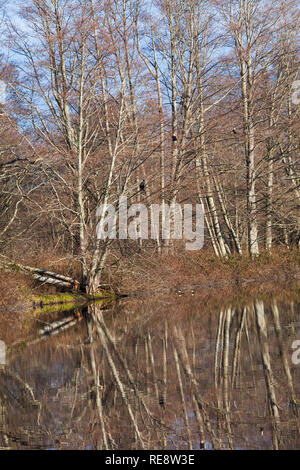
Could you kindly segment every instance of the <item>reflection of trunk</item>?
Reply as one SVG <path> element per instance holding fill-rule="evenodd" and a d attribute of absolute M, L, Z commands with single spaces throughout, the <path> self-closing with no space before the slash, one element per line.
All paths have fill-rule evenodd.
<path fill-rule="evenodd" d="M 152 347 L 151 336 L 149 332 L 148 335 L 148 348 L 150 360 L 152 371 L 153 379 L 154 383 L 155 393 L 158 403 L 159 401 L 159 393 L 157 379 L 156 375 L 154 358 L 153 353 Z"/>
<path fill-rule="evenodd" d="M 236 382 L 239 371 L 240 362 L 241 344 L 241 340 L 244 327 L 247 309 L 245 308 L 244 307 L 241 313 L 239 325 L 237 329 L 235 341 L 233 357 L 232 378 L 232 388 L 234 388 L 235 382 Z"/>
<path fill-rule="evenodd" d="M 100 385 L 99 370 L 96 363 L 95 352 L 95 346 L 93 341 L 93 337 L 92 324 L 90 319 L 88 317 L 87 324 L 88 334 L 90 345 L 91 343 L 90 350 L 90 360 L 92 369 L 93 377 L 93 387 L 95 394 L 96 402 L 96 406 L 99 418 L 101 429 L 104 447 L 105 450 L 109 449 L 107 437 L 107 433 L 105 427 L 104 419 L 103 415 L 102 398 L 100 394 Z"/>
<path fill-rule="evenodd" d="M 193 449 L 191 433 L 187 410 L 185 397 L 184 394 L 183 385 L 181 375 L 180 368 L 177 351 L 175 347 L 173 347 L 173 351 L 175 362 L 180 393 L 183 412 L 184 412 L 184 419 L 186 427 L 187 433 L 187 438 L 189 449 L 191 450 Z"/>
<path fill-rule="evenodd" d="M 218 325 L 216 342 L 215 347 L 215 353 L 214 370 L 215 386 L 216 390 L 218 389 L 218 385 L 220 381 L 220 373 L 221 369 L 220 364 L 223 353 L 223 336 L 222 334 L 224 322 L 224 313 L 222 309 L 218 317 Z"/>
<path fill-rule="evenodd" d="M 168 329 L 167 322 L 165 322 L 164 336 L 162 342 L 163 340 L 163 390 L 162 397 L 163 405 L 165 405 L 167 398 L 167 354 L 168 334 Z"/>
<path fill-rule="evenodd" d="M 208 415 L 206 411 L 206 406 L 204 402 L 201 398 L 201 390 L 199 390 L 199 386 L 197 381 L 193 373 L 191 368 L 186 346 L 185 338 L 181 330 L 177 331 L 176 326 L 174 329 L 174 339 L 176 347 L 176 351 L 179 357 L 182 366 L 186 376 L 189 380 L 191 389 L 192 400 L 195 414 L 199 431 L 200 440 L 200 444 L 201 448 L 205 448 L 205 435 L 204 430 L 207 430 L 208 435 L 210 440 L 212 444 L 213 449 L 217 447 L 216 439 L 215 438 Z"/>
<path fill-rule="evenodd" d="M 145 444 L 139 429 L 138 424 L 131 405 L 127 397 L 125 386 L 122 381 L 121 376 L 113 359 L 108 346 L 107 341 L 108 339 L 109 344 L 112 348 L 123 368 L 126 374 L 130 384 L 138 400 L 143 406 L 149 417 L 152 416 L 151 415 L 143 399 L 139 393 L 132 375 L 125 360 L 121 357 L 109 332 L 103 320 L 101 311 L 96 313 L 96 325 L 97 331 L 105 352 L 110 368 L 112 372 L 123 401 L 127 410 L 138 440 L 143 450 L 145 448 Z"/>
<path fill-rule="evenodd" d="M 128 412 L 131 421 L 135 430 L 136 435 L 140 444 L 143 449 L 144 447 L 144 443 L 135 417 L 131 406 L 126 395 L 125 389 L 120 377 L 119 373 L 113 360 L 107 345 L 106 341 L 105 336 L 100 326 L 97 326 L 97 331 L 100 339 L 105 351 L 107 359 L 115 380 L 125 406 Z"/>
<path fill-rule="evenodd" d="M 222 361 L 222 367 L 221 376 L 223 384 L 223 400 L 225 411 L 225 415 L 227 436 L 228 442 L 230 449 L 233 449 L 233 445 L 231 436 L 232 432 L 231 430 L 230 413 L 229 387 L 229 359 L 230 335 L 230 326 L 232 315 L 232 309 L 229 307 L 226 311 L 225 316 L 223 340 L 224 342 Z"/>
<path fill-rule="evenodd" d="M 291 403 L 293 407 L 293 411 L 297 413 L 297 409 L 295 405 L 296 403 L 296 396 L 294 390 L 293 381 L 290 369 L 289 362 L 284 345 L 282 330 L 280 323 L 280 319 L 278 306 L 276 300 L 273 300 L 271 306 L 274 324 L 277 337 L 279 346 L 280 356 L 281 357 L 284 370 L 287 380 L 287 385 L 290 393 Z"/>
<path fill-rule="evenodd" d="M 18 443 L 24 441 L 26 442 L 30 433 L 30 428 L 39 424 L 41 407 L 41 403 L 36 400 L 32 388 L 26 382 L 7 366 L 0 367 L 0 450 L 14 450 L 18 447 Z M 14 427 L 15 421 L 11 416 L 11 413 L 17 417 L 17 422 Z"/>
<path fill-rule="evenodd" d="M 15 371 L 24 370 L 36 397 L 41 398 L 40 425 L 36 426 L 36 413 L 22 410 L 14 401 L 1 401 L 5 408 L 5 424 L 9 444 L 13 447 L 22 446 L 21 437 L 25 445 L 33 446 L 33 440 L 42 446 L 69 447 L 77 443 L 84 448 L 90 445 L 97 449 L 118 449 L 143 447 L 135 433 L 134 420 L 145 449 L 158 449 L 183 446 L 193 448 L 266 447 L 270 445 L 270 428 L 273 423 L 274 447 L 278 447 L 276 432 L 282 431 L 266 409 L 270 401 L 269 392 L 265 384 L 269 381 L 275 389 L 272 375 L 267 377 L 266 365 L 271 360 L 267 356 L 272 353 L 273 375 L 278 374 L 280 383 L 276 389 L 277 400 L 283 402 L 282 440 L 279 446 L 292 448 L 297 442 L 297 422 L 288 403 L 294 394 L 292 380 L 296 383 L 285 357 L 285 334 L 281 327 L 282 319 L 275 301 L 272 306 L 271 317 L 275 326 L 268 349 L 267 327 L 263 307 L 258 302 L 255 310 L 225 307 L 220 315 L 198 312 L 188 317 L 178 317 L 170 321 L 158 316 L 141 322 L 141 304 L 134 302 L 116 304 L 116 310 L 106 310 L 94 304 L 82 312 L 87 324 L 87 332 L 80 328 L 58 341 L 54 338 L 46 344 L 23 351 L 12 361 Z M 297 316 L 297 304 L 285 309 L 284 317 L 288 322 Z M 152 360 L 149 355 L 148 334 L 151 339 Z M 214 359 L 216 363 L 216 388 L 213 377 Z M 217 331 L 217 355 L 214 357 L 215 337 Z M 264 426 L 265 438 L 259 434 L 260 426 Z M 159 404 L 155 391 L 155 381 L 159 394 Z M 2 433 L 0 447 L 5 444 Z M 147 367 L 148 390 L 145 375 Z M 0 373 L 0 389 L 3 383 Z M 275 331 L 278 337 L 279 348 L 276 340 Z M 154 375 L 151 362 L 155 364 Z M 18 441 L 12 441 L 15 434 Z M 57 435 L 61 441 L 56 444 Z M 289 330 L 292 335 L 297 331 Z"/>
<path fill-rule="evenodd" d="M 230 325 L 232 317 L 232 310 L 230 306 L 225 311 L 221 311 L 219 315 L 217 336 L 215 350 L 215 384 L 218 406 L 219 409 L 224 409 L 226 429 L 226 433 L 229 447 L 231 450 L 233 447 L 230 414 L 229 385 L 229 364 L 230 330 Z"/>
<path fill-rule="evenodd" d="M 0 450 L 7 449 L 9 446 L 9 440 L 6 433 L 6 410 L 5 403 L 6 402 L 2 401 L 2 398 L 0 393 Z M 1 370 L 1 364 L 0 366 L 0 372 Z"/>
<path fill-rule="evenodd" d="M 32 390 L 30 386 L 25 382 L 15 373 L 7 368 L 2 368 L 4 369 L 0 369 L 0 396 L 4 397 L 6 402 L 11 404 L 14 408 L 19 407 L 24 409 L 28 411 L 35 411 L 37 412 L 40 406 L 39 402 L 35 398 Z"/>
<path fill-rule="evenodd" d="M 162 340 L 163 354 L 163 388 L 162 395 L 160 398 L 159 402 L 162 407 L 163 413 L 163 420 L 165 415 L 167 396 L 167 355 L 168 333 L 168 326 L 166 321 L 165 323 L 164 332 L 164 336 Z M 163 445 L 164 449 L 167 449 L 167 440 L 164 432 L 163 435 Z M 164 425 L 164 421 L 162 420 L 162 421 Z"/>
<path fill-rule="evenodd" d="M 134 392 L 136 397 L 140 400 L 140 402 L 148 415 L 149 416 L 150 416 L 150 412 L 143 398 L 139 392 L 136 384 L 132 374 L 130 371 L 129 367 L 124 357 L 121 356 L 118 349 L 115 344 L 115 342 L 104 322 L 103 318 L 99 319 L 99 315 L 98 318 L 98 323 L 100 324 L 103 331 L 108 341 L 110 346 L 115 354 L 122 367 L 125 372 L 129 382 Z"/>
<path fill-rule="evenodd" d="M 264 309 L 264 305 L 262 301 L 256 300 L 254 304 L 258 337 L 260 346 L 262 363 L 263 363 L 263 369 L 267 392 L 267 396 L 268 400 L 269 408 L 271 415 L 274 420 L 273 432 L 273 440 L 274 448 L 278 450 L 277 425 L 280 417 L 279 413 L 279 409 L 277 403 L 274 384 L 275 382 L 271 364 L 269 348 L 268 342 L 267 327 Z"/>
<path fill-rule="evenodd" d="M 147 396 L 150 396 L 150 372 L 149 359 L 148 342 L 146 337 L 144 341 L 145 353 L 145 360 L 146 378 L 146 388 Z"/>

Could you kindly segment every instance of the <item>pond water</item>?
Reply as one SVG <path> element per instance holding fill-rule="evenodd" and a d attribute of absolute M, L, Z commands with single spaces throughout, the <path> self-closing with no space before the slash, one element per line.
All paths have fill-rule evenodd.
<path fill-rule="evenodd" d="M 159 300 L 153 296 L 145 299 L 128 298 L 104 307 L 100 304 L 92 304 L 79 310 L 66 312 L 60 311 L 32 317 L 19 337 L 12 338 L 6 346 L 5 364 L 0 365 L 0 449 L 181 449 L 300 449 L 300 343 L 295 343 L 300 337 L 300 299 L 294 292 L 281 298 L 260 296 L 246 300 L 236 299 L 228 304 L 219 299 L 210 305 L 198 295 L 169 296 Z M 5 331 L 0 328 L 0 339 L 5 338 Z"/>

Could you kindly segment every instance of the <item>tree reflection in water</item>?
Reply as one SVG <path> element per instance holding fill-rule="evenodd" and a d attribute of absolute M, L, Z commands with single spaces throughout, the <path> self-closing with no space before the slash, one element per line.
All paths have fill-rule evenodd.
<path fill-rule="evenodd" d="M 161 306 L 149 301 L 125 300 L 104 310 L 98 305 L 91 305 L 80 312 L 55 322 L 37 334 L 22 350 L 11 348 L 7 365 L 0 368 L 0 448 L 115 449 L 295 449 L 300 445 L 299 422 L 299 403 L 300 367 L 291 363 L 292 341 L 299 336 L 299 306 L 297 302 L 283 303 L 275 300 L 265 303 L 259 298 L 241 306 L 226 305 L 219 311 L 201 314 L 201 304 L 194 298 L 181 304 L 177 301 Z"/>

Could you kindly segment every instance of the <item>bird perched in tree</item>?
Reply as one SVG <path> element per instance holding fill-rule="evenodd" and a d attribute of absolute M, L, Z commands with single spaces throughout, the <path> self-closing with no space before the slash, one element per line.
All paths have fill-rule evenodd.
<path fill-rule="evenodd" d="M 237 132 L 235 128 L 234 127 L 232 131 L 236 136 Z"/>
<path fill-rule="evenodd" d="M 173 142 L 177 142 L 177 138 L 176 135 L 173 134 L 172 136 L 172 140 Z"/>
<path fill-rule="evenodd" d="M 141 191 L 144 192 L 145 192 L 145 180 L 143 179 L 140 184 L 139 186 Z"/>

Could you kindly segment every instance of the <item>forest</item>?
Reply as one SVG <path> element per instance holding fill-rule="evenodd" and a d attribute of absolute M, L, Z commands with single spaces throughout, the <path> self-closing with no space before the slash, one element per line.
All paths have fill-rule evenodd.
<path fill-rule="evenodd" d="M 118 282 L 122 282 L 122 274 L 153 261 L 164 269 L 169 257 L 178 261 L 183 256 L 182 266 L 186 265 L 188 256 L 206 258 L 220 273 L 223 260 L 250 259 L 294 259 L 299 250 L 300 236 L 299 204 L 300 200 L 299 147 L 300 143 L 299 8 L 296 1 L 284 0 L 62 0 L 25 0 L 11 4 L 1 1 L 0 112 L 0 251 L 2 263 L 14 262 L 35 265 L 76 278 L 82 291 L 95 292 L 101 283 L 109 281 L 119 272 Z M 149 239 L 100 239 L 96 228 L 106 214 L 97 209 L 111 203 L 119 211 L 119 200 L 125 196 L 130 204 L 142 204 L 151 210 L 152 204 L 200 204 L 204 211 L 204 245 L 200 254 L 184 252 L 184 240 L 164 239 L 161 232 Z"/>
<path fill-rule="evenodd" d="M 118 450 L 167 452 L 175 458 L 199 450 L 273 450 L 300 449 L 300 159 L 299 1 L 289 0 L 0 0 L 0 450 L 97 450 L 114 452 L 106 456 L 119 459 Z M 98 463 L 107 455 L 99 451 Z"/>

